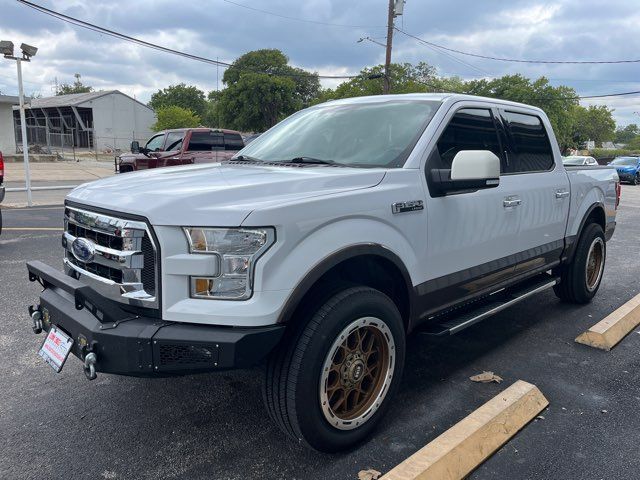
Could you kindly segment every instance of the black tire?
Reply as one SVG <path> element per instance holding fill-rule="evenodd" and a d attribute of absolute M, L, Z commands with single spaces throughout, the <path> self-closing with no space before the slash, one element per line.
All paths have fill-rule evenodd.
<path fill-rule="evenodd" d="M 554 291 L 557 296 L 564 301 L 577 304 L 584 304 L 590 302 L 599 289 L 606 260 L 606 244 L 603 230 L 601 226 L 595 223 L 589 223 L 585 227 L 578 241 L 572 262 L 562 267 L 560 271 L 561 282 L 554 287 Z M 596 280 L 589 286 L 589 276 L 587 273 L 587 263 L 591 246 L 594 242 L 601 243 L 602 249 L 601 268 L 598 266 L 599 273 Z"/>
<path fill-rule="evenodd" d="M 372 288 L 359 286 L 347 288 L 335 294 L 321 304 L 274 353 L 268 362 L 263 391 L 265 403 L 271 417 L 284 433 L 292 438 L 322 452 L 335 452 L 351 448 L 368 437 L 372 432 L 388 407 L 399 385 L 404 363 L 405 349 L 405 332 L 402 318 L 394 302 L 382 293 Z M 386 326 L 386 331 L 393 340 L 393 360 L 387 363 L 389 376 L 382 375 L 387 388 L 381 387 L 385 394 L 378 403 L 379 407 L 363 420 L 361 425 L 347 430 L 337 428 L 330 424 L 321 405 L 321 380 L 327 359 L 344 330 L 355 322 L 369 317 L 381 320 Z"/>
<path fill-rule="evenodd" d="M 640 182 L 640 173 L 636 173 L 632 182 L 630 182 L 634 185 L 638 185 Z"/>

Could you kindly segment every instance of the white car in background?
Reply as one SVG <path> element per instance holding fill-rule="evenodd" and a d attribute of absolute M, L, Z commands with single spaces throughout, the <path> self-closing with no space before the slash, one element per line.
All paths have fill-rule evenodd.
<path fill-rule="evenodd" d="M 565 156 L 562 160 L 563 164 L 569 166 L 594 166 L 599 165 L 597 161 L 594 157 L 588 156 Z"/>

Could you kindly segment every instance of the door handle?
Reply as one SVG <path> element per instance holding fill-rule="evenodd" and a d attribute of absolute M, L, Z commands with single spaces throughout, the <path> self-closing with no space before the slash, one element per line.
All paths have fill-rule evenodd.
<path fill-rule="evenodd" d="M 567 190 L 557 190 L 555 193 L 555 197 L 559 199 L 564 198 L 569 196 L 570 192 Z"/>
<path fill-rule="evenodd" d="M 522 203 L 521 199 L 515 196 L 511 197 L 506 197 L 503 201 L 503 206 L 506 208 L 518 206 Z"/>

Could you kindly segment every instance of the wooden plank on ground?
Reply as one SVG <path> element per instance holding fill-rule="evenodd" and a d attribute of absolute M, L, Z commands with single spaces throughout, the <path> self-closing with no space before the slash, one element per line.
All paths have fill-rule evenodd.
<path fill-rule="evenodd" d="M 640 294 L 636 296 L 623 305 L 599 322 L 577 337 L 575 341 L 582 344 L 608 351 L 621 341 L 624 337 L 640 324 Z"/>
<path fill-rule="evenodd" d="M 489 457 L 543 410 L 550 403 L 535 385 L 519 380 L 445 432 L 383 476 L 383 480 L 425 480 L 429 479 L 448 480 L 463 479 Z"/>

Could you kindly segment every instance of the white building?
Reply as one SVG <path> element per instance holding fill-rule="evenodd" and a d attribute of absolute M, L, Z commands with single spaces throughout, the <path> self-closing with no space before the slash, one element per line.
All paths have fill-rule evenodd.
<path fill-rule="evenodd" d="M 0 95 L 0 152 L 4 152 L 6 154 L 12 154 L 16 152 L 15 136 L 14 131 L 12 107 L 19 103 L 18 97 L 12 96 Z"/>
<path fill-rule="evenodd" d="M 151 127 L 155 121 L 155 113 L 150 107 L 116 90 L 73 94 L 42 98 L 33 98 L 26 112 L 27 138 L 30 146 L 39 145 L 44 150 L 55 150 L 74 147 L 101 151 L 128 150 L 133 139 L 143 143 L 152 135 Z M 21 147 L 22 142 L 19 113 L 15 108 L 13 116 L 16 143 Z"/>

